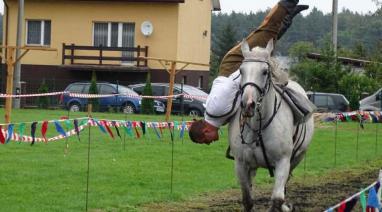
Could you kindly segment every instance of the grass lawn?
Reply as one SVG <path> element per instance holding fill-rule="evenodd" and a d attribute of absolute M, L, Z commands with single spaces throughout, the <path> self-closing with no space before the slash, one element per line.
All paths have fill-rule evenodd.
<path fill-rule="evenodd" d="M 172 147 L 168 130 L 164 130 L 164 137 L 161 141 L 156 137 L 154 132 L 150 129 L 144 138 L 138 139 L 122 135 L 125 139 L 111 139 L 107 134 L 103 134 L 97 127 L 91 127 L 90 132 L 90 156 L 89 197 L 88 208 L 106 210 L 132 210 L 141 204 L 152 202 L 181 201 L 206 192 L 220 191 L 230 188 L 239 188 L 234 175 L 233 161 L 225 159 L 225 152 L 227 145 L 226 130 L 223 131 L 220 141 L 209 145 L 198 145 L 191 143 L 186 135 L 184 140 L 179 138 L 179 132 L 175 132 L 175 139 L 173 156 L 174 161 L 172 194 L 170 189 L 171 171 Z M 76 137 L 49 143 L 36 143 L 33 147 L 25 143 L 18 143 L 12 142 L 6 145 L 0 145 L 0 205 L 1 211 L 85 211 L 86 200 L 89 128 L 81 132 L 81 142 Z M 358 130 L 357 123 L 338 123 L 337 142 L 335 142 L 335 126 L 332 122 L 316 127 L 315 136 L 306 158 L 294 172 L 294 177 L 299 178 L 305 176 L 321 176 L 334 169 L 345 169 L 363 166 L 367 166 L 367 161 L 381 160 L 382 138 L 382 124 L 366 124 L 364 130 Z M 66 111 L 38 110 L 15 110 L 12 114 L 13 123 L 60 119 L 61 116 L 68 116 Z M 127 117 L 121 114 L 101 113 L 96 113 L 92 116 L 98 119 L 121 120 L 125 119 L 140 121 L 162 121 L 164 116 L 154 116 L 132 115 Z M 266 170 L 261 170 L 256 178 L 256 184 L 272 183 L 272 179 L 268 177 Z M 72 118 L 85 117 L 85 113 L 73 113 L 68 115 Z M 57 135 L 52 124 L 48 133 L 48 137 Z M 40 137 L 40 126 L 35 134 Z M 30 130 L 28 126 L 26 134 L 30 135 Z M 173 116 L 177 121 L 182 118 Z M 65 155 L 67 142 L 69 147 Z"/>

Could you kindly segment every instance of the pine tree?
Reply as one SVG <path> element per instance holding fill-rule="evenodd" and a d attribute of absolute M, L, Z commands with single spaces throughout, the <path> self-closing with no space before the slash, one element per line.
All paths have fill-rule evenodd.
<path fill-rule="evenodd" d="M 38 105 L 40 108 L 44 108 L 45 109 L 49 107 L 50 102 L 48 96 L 42 96 L 38 98 Z M 43 79 L 41 84 L 39 88 L 38 89 L 38 93 L 48 93 L 49 91 L 48 85 L 46 83 L 45 79 Z"/>
<path fill-rule="evenodd" d="M 141 108 L 142 114 L 154 114 L 154 99 L 150 98 L 144 98 L 143 100 L 142 98 L 142 103 Z M 152 92 L 151 81 L 150 73 L 147 74 L 146 84 L 144 88 L 143 95 L 148 96 L 152 96 Z"/>
<path fill-rule="evenodd" d="M 91 84 L 89 88 L 89 94 L 98 94 L 97 83 L 96 74 L 94 70 L 92 73 L 91 82 Z M 95 112 L 99 110 L 99 102 L 97 98 L 93 98 L 87 101 L 89 102 L 87 103 L 92 104 L 92 111 Z"/>

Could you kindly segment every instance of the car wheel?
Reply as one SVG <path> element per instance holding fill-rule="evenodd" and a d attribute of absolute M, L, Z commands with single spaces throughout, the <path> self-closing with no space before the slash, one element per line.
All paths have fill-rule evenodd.
<path fill-rule="evenodd" d="M 199 111 L 201 110 L 195 109 L 190 109 L 188 113 L 190 117 L 191 116 L 195 116 L 193 117 L 197 116 L 201 116 L 203 114 Z"/>
<path fill-rule="evenodd" d="M 132 103 L 129 103 L 125 104 L 122 108 L 122 112 L 127 114 L 131 114 L 136 113 L 136 111 L 135 107 Z"/>
<path fill-rule="evenodd" d="M 79 112 L 81 108 L 80 104 L 78 103 L 71 103 L 69 107 L 69 111 L 74 112 Z"/>

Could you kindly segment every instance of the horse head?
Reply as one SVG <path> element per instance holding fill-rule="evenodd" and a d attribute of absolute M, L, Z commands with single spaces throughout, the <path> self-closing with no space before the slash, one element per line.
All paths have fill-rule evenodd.
<path fill-rule="evenodd" d="M 243 115 L 246 117 L 250 117 L 254 116 L 254 111 L 261 105 L 262 99 L 269 89 L 271 81 L 271 68 L 270 63 L 271 53 L 273 50 L 273 40 L 270 40 L 267 45 L 266 48 L 256 47 L 250 50 L 249 46 L 246 40 L 243 40 L 241 48 L 244 58 L 242 65 L 240 66 L 241 82 L 241 90 L 242 94 L 241 105 L 243 109 Z"/>

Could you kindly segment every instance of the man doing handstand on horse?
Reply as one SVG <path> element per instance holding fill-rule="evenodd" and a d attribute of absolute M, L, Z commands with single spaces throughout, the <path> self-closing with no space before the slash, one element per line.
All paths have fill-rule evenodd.
<path fill-rule="evenodd" d="M 230 117 L 235 114 L 240 102 L 238 99 L 240 95 L 239 91 L 240 81 L 239 82 L 240 74 L 238 70 L 244 58 L 241 49 L 241 43 L 231 49 L 224 57 L 219 68 L 219 77 L 215 79 L 209 96 L 206 103 L 206 111 L 204 120 L 195 121 L 190 127 L 189 136 L 193 142 L 203 144 L 208 144 L 219 139 L 218 130 L 222 125 L 227 123 Z M 308 5 L 297 5 L 300 0 L 280 0 L 277 5 L 273 7 L 260 26 L 246 38 L 250 48 L 257 47 L 255 46 L 265 47 L 270 39 L 276 40 L 280 38 L 290 26 L 294 17 L 302 11 L 308 9 Z"/>

